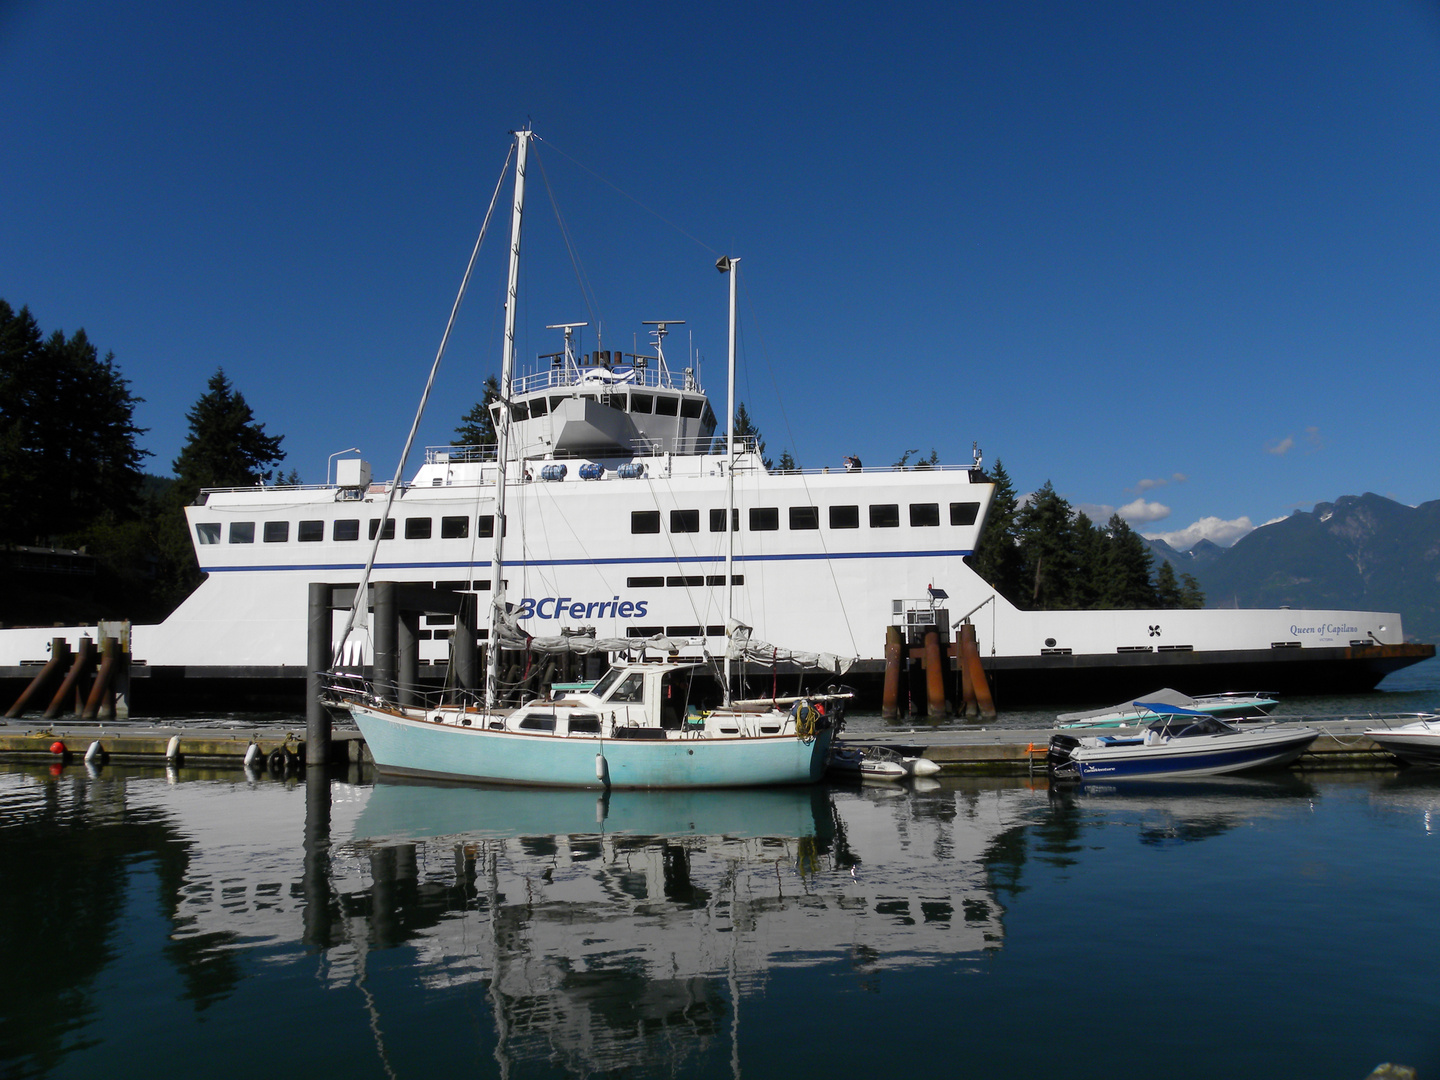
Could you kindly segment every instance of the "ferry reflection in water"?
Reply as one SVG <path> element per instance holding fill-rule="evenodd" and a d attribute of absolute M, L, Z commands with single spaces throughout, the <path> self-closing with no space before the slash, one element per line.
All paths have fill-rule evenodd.
<path fill-rule="evenodd" d="M 1428 1013 L 1440 945 L 1429 929 L 1440 866 L 1433 853 L 1440 771 L 1051 790 L 1042 780 L 971 780 L 770 791 L 596 794 L 277 778 L 116 767 L 98 773 L 0 764 L 0 1070 L 8 1076 L 152 1076 L 157 1053 L 202 1065 L 209 1080 L 277 1066 L 281 1075 L 409 1076 L 456 1068 L 478 1076 L 632 1074 L 772 1077 L 891 1068 L 901 1043 L 911 1067 L 970 1075 L 1110 1077 L 1140 1059 L 1165 1063 L 1154 1075 L 1362 1075 L 1381 1059 L 1440 1067 Z M 1239 984 L 1266 1008 L 1227 1010 L 1224 1037 L 1198 1039 L 1192 1025 L 1145 1025 L 1069 1056 L 1035 1033 L 1094 1006 L 1157 1000 L 1224 1000 Z"/>

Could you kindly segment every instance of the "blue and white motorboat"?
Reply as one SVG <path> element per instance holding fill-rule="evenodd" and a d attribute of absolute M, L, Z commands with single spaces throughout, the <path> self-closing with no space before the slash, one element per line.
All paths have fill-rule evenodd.
<path fill-rule="evenodd" d="M 1169 688 L 1163 688 L 1142 697 L 1114 706 L 1092 710 L 1058 714 L 1056 727 L 1062 729 L 1079 729 L 1142 726 L 1154 720 L 1157 715 L 1150 705 L 1155 702 L 1180 707 L 1229 720 L 1248 720 L 1263 719 L 1279 705 L 1278 696 L 1272 692 L 1246 692 L 1234 691 L 1191 696 Z"/>
<path fill-rule="evenodd" d="M 1148 707 L 1157 717 L 1147 726 L 1132 734 L 1086 736 L 1052 735 L 1047 752 L 1047 769 L 1055 779 L 1091 780 L 1169 779 L 1192 776 L 1213 776 L 1253 769 L 1282 767 L 1296 760 L 1320 734 L 1316 729 L 1304 726 L 1269 724 L 1243 730 L 1203 712 L 1153 701 Z"/>
<path fill-rule="evenodd" d="M 1363 733 L 1366 737 L 1407 764 L 1440 767 L 1440 716 L 1430 715 L 1396 727 L 1370 728 Z"/>

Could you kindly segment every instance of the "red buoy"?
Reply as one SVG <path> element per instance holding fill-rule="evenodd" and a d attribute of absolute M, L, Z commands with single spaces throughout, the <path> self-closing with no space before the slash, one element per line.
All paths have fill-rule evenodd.
<path fill-rule="evenodd" d="M 63 741 L 58 740 L 51 744 L 50 750 L 53 754 L 62 755 L 66 754 L 66 747 Z"/>

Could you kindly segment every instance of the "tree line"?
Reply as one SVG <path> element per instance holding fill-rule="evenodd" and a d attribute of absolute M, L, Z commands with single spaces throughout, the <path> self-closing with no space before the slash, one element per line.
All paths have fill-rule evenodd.
<path fill-rule="evenodd" d="M 188 435 L 168 478 L 145 473 L 143 466 L 151 454 L 136 444 L 147 431 L 133 422 L 137 398 L 110 352 L 102 356 L 81 329 L 69 336 L 58 330 L 46 336 L 26 306 L 16 310 L 0 298 L 0 553 L 24 546 L 81 548 L 96 561 L 95 587 L 69 607 L 52 582 L 38 587 L 5 567 L 7 587 L 0 591 L 0 622 L 92 621 L 97 604 L 107 613 L 147 621 L 165 617 L 200 581 L 183 509 L 206 488 L 247 487 L 274 481 L 299 483 L 298 473 L 281 474 L 283 436 L 267 434 L 241 393 L 218 368 L 187 415 Z M 1204 597 L 1192 575 L 1177 577 L 1167 561 L 1154 570 L 1150 550 L 1117 514 L 1101 526 L 1075 510 L 1048 483 L 1022 503 L 1000 461 L 989 476 L 996 495 L 971 565 L 1006 598 L 1021 608 L 1202 608 Z M 494 375 L 455 430 L 455 445 L 494 445 L 495 436 L 489 405 L 500 395 Z M 760 431 L 742 403 L 737 410 L 736 434 L 753 439 L 767 468 L 773 468 Z M 928 468 L 940 461 L 935 450 L 910 465 L 911 449 L 894 464 L 901 468 Z M 782 471 L 800 468 L 787 449 L 778 463 Z"/>

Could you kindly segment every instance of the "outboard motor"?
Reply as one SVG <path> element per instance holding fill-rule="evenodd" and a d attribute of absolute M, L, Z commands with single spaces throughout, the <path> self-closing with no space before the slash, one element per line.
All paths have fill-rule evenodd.
<path fill-rule="evenodd" d="M 1053 734 L 1050 740 L 1046 756 L 1046 767 L 1051 776 L 1071 774 L 1074 770 L 1071 754 L 1072 749 L 1079 745 L 1079 738 L 1062 734 Z"/>

